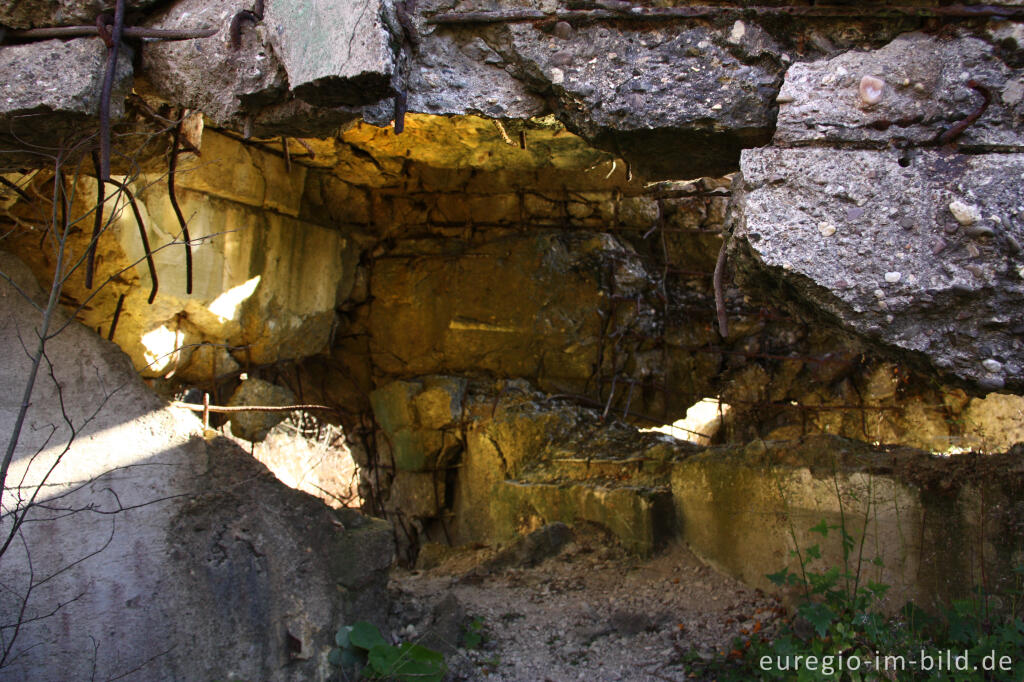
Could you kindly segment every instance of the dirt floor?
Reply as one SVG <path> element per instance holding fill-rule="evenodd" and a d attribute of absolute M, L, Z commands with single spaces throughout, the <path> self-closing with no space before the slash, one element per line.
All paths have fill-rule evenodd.
<path fill-rule="evenodd" d="M 735 636 L 772 627 L 781 610 L 778 601 L 713 570 L 682 546 L 673 546 L 646 560 L 629 557 L 598 531 L 576 531 L 573 538 L 556 555 L 529 567 L 530 557 L 519 556 L 519 566 L 505 567 L 492 550 L 457 552 L 430 570 L 395 570 L 391 583 L 393 602 L 390 624 L 394 636 L 445 651 L 453 680 L 521 680 L 525 681 L 606 680 L 683 680 L 695 675 L 686 654 L 707 658 L 729 654 Z"/>

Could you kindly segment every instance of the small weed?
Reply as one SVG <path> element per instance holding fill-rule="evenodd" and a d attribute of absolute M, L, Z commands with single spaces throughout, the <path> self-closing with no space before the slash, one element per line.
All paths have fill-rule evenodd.
<path fill-rule="evenodd" d="M 487 640 L 487 634 L 484 622 L 478 618 L 467 624 L 462 634 L 462 646 L 468 650 L 476 650 Z"/>
<path fill-rule="evenodd" d="M 358 621 L 352 625 L 340 628 L 335 637 L 336 648 L 332 649 L 329 656 L 330 663 L 341 668 L 349 675 L 359 674 L 366 679 L 393 680 L 400 682 L 441 682 L 448 669 L 442 654 L 414 643 L 404 642 L 397 645 L 389 644 L 374 625 L 365 621 Z"/>
<path fill-rule="evenodd" d="M 990 599 L 980 594 L 973 598 L 955 601 L 937 618 L 909 602 L 896 617 L 885 617 L 877 608 L 890 586 L 862 578 L 861 564 L 881 565 L 881 559 L 850 558 L 858 543 L 842 526 L 828 525 L 824 520 L 809 530 L 826 538 L 831 531 L 840 531 L 845 566 L 816 570 L 812 566 L 822 558 L 819 544 L 794 550 L 798 571 L 784 569 L 767 577 L 778 586 L 798 589 L 803 595 L 793 615 L 771 639 L 759 634 L 735 640 L 730 652 L 709 660 L 692 651 L 682 657 L 695 676 L 721 681 L 751 679 L 854 682 L 885 680 L 927 680 L 1020 682 L 1024 677 L 1024 615 L 1022 607 L 1024 567 L 1016 569 L 1021 577 L 1016 588 L 1003 597 L 1008 606 L 998 618 L 989 610 Z"/>

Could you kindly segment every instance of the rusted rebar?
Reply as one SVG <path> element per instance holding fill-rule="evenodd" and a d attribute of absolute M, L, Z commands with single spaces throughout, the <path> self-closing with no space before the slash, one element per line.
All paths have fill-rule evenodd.
<path fill-rule="evenodd" d="M 205 405 L 173 401 L 170 405 L 198 412 L 208 411 L 214 413 L 232 413 L 257 412 L 270 413 L 274 412 L 307 411 L 317 410 L 322 411 L 337 411 L 334 407 L 312 404 L 304 404 L 281 406 L 227 406 Z"/>
<path fill-rule="evenodd" d="M 135 198 L 130 189 L 125 184 L 115 180 L 111 179 L 107 181 L 120 189 L 124 193 L 128 200 L 136 220 L 145 253 L 147 264 L 151 277 L 152 286 L 148 301 L 149 305 L 154 302 L 159 287 L 157 273 L 144 222 Z"/>
<path fill-rule="evenodd" d="M 967 86 L 978 92 L 983 98 L 983 100 L 974 111 L 961 121 L 954 125 L 940 136 L 939 140 L 940 144 L 945 145 L 950 144 L 956 140 L 965 130 L 979 119 L 990 104 L 991 94 L 988 88 L 974 79 L 967 80 Z"/>
<path fill-rule="evenodd" d="M 186 293 L 191 295 L 193 287 L 193 265 L 190 238 L 187 223 L 179 206 L 176 198 L 175 181 L 177 158 L 180 148 L 180 139 L 182 124 L 180 119 L 172 131 L 172 146 L 169 161 L 167 182 L 169 198 L 176 217 L 181 228 L 186 251 Z"/>
<path fill-rule="evenodd" d="M 6 38 L 17 41 L 27 41 L 96 36 L 104 34 L 104 30 L 98 25 L 76 25 L 70 26 L 44 27 L 20 30 L 10 30 L 6 32 Z M 137 39 L 153 39 L 163 41 L 176 41 L 196 39 L 210 37 L 218 32 L 219 28 L 197 29 L 156 29 L 144 27 L 125 26 L 122 32 L 122 37 Z"/>
<path fill-rule="evenodd" d="M 108 53 L 99 106 L 100 129 L 99 133 L 100 155 L 100 171 L 98 179 L 101 183 L 110 179 L 110 162 L 111 130 L 110 111 L 113 85 L 115 78 L 120 45 L 122 39 L 124 26 L 125 0 L 117 0 L 112 29 L 108 29 L 105 15 L 98 16 L 96 28 L 97 34 L 101 36 L 108 48 Z"/>
<path fill-rule="evenodd" d="M 115 333 L 125 298 L 125 294 L 121 293 L 116 304 L 108 334 L 106 339 L 112 341 Z"/>
<path fill-rule="evenodd" d="M 670 7 L 625 6 L 621 9 L 570 9 L 547 12 L 536 10 L 512 10 L 444 12 L 426 18 L 426 23 L 437 25 L 461 25 L 547 21 L 567 21 L 571 23 L 584 23 L 609 20 L 656 21 L 668 22 L 736 16 L 762 17 L 783 16 L 811 18 L 882 18 L 893 17 L 967 19 L 997 17 L 1012 19 L 1024 17 L 1024 8 L 1020 5 L 951 5 L 938 7 L 870 5 L 730 6 L 710 6 L 706 5 Z"/>

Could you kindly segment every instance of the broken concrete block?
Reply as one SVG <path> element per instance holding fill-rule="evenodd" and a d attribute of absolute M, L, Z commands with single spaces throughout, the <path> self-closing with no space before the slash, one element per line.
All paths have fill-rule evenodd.
<path fill-rule="evenodd" d="M 98 38 L 80 38 L 68 41 L 52 40 L 0 47 L 0 72 L 6 75 L 0 83 L 0 148 L 30 151 L 37 145 L 49 152 L 55 144 L 74 135 L 84 137 L 83 123 L 98 116 L 100 99 L 108 50 Z M 124 111 L 124 99 L 131 87 L 132 73 L 132 50 L 122 46 L 115 78 L 110 112 L 112 121 L 120 119 Z"/>
<path fill-rule="evenodd" d="M 228 406 L 281 406 L 295 404 L 295 395 L 286 388 L 258 379 L 246 379 L 235 391 L 228 402 Z M 287 417 L 288 412 L 242 412 L 232 414 L 230 421 L 233 435 L 255 442 L 262 441 L 271 429 Z"/>
<path fill-rule="evenodd" d="M 742 159 L 743 187 L 733 195 L 740 222 L 735 229 L 737 280 L 757 287 L 757 273 L 786 281 L 803 299 L 819 309 L 823 315 L 885 346 L 902 350 L 913 360 L 927 359 L 935 369 L 972 382 L 982 390 L 1020 389 L 1024 380 L 1016 337 L 1024 311 L 1023 264 L 1013 247 L 1024 239 L 1019 214 L 1024 195 L 1019 179 L 1024 171 L 1024 154 L 964 155 L 941 150 L 920 151 L 909 161 L 900 152 L 811 148 L 791 149 L 768 148 L 744 151 Z M 976 207 L 987 230 L 984 234 L 960 223 L 952 209 L 957 201 Z"/>
<path fill-rule="evenodd" d="M 391 34 L 384 13 L 391 8 L 382 0 L 359 3 L 338 3 L 308 0 L 304 2 L 270 4 L 264 21 L 269 35 L 268 40 L 283 63 L 291 89 L 300 99 L 319 106 L 333 107 L 345 105 L 356 106 L 372 104 L 392 94 L 390 83 L 395 65 Z"/>

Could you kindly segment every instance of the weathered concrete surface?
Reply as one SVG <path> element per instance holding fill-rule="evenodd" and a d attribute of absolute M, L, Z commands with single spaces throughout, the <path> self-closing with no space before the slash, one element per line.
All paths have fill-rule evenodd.
<path fill-rule="evenodd" d="M 543 34 L 529 24 L 510 25 L 507 49 L 515 58 L 514 71 L 534 89 L 554 99 L 556 115 L 587 139 L 632 161 L 641 175 L 653 178 L 680 178 L 722 174 L 733 170 L 741 147 L 762 145 L 770 138 L 773 121 L 773 100 L 780 82 L 781 65 L 747 64 L 730 51 L 737 47 L 726 40 L 727 32 L 676 24 L 649 31 L 606 26 L 590 26 L 569 30 L 567 39 Z"/>
<path fill-rule="evenodd" d="M 377 0 L 355 3 L 340 3 L 315 0 L 311 2 L 269 4 L 264 20 L 270 44 L 283 63 L 289 86 L 298 98 L 320 107 L 355 106 L 373 104 L 391 94 L 390 82 L 395 66 L 395 58 L 387 14 L 394 11 L 390 3 Z"/>
<path fill-rule="evenodd" d="M 133 675 L 139 679 L 203 679 L 326 680 L 331 672 L 326 658 L 338 625 L 378 614 L 393 544 L 388 525 L 348 515 L 339 517 L 311 497 L 286 488 L 238 447 L 222 439 L 204 440 L 199 421 L 184 411 L 168 407 L 146 388 L 120 350 L 73 322 L 47 346 L 54 379 L 41 372 L 8 481 L 35 487 L 52 464 L 56 464 L 38 501 L 50 504 L 32 510 L 21 536 L 1 558 L 6 588 L 0 599 L 0 618 L 7 647 L 24 598 L 30 597 L 2 677 L 9 680 L 60 680 Z M 5 281 L 0 287 L 4 303 L 0 334 L 7 349 L 34 338 L 39 313 Z M 4 363 L 0 379 L 0 432 L 10 434 L 28 370 L 28 356 L 16 352 Z M 28 269 L 5 253 L 0 268 L 24 290 L 41 296 Z M 16 504 L 13 487 L 4 496 L 5 511 Z M 3 528 L 6 534 L 11 517 L 5 514 Z"/>
<path fill-rule="evenodd" d="M 958 138 L 961 147 L 1020 151 L 1024 146 L 1019 130 L 1024 122 L 1024 72 L 1010 67 L 999 58 L 999 51 L 993 44 L 974 38 L 947 39 L 916 33 L 902 35 L 885 47 L 872 51 L 851 50 L 830 60 L 803 62 L 791 66 L 776 100 L 780 105 L 774 144 L 782 146 L 821 145 L 851 145 L 883 148 L 895 141 L 904 146 L 934 143 L 940 134 L 978 108 L 984 98 L 966 84 L 973 79 L 991 91 L 991 101 L 981 118 Z M 865 101 L 859 90 L 864 77 L 878 78 L 884 83 L 879 94 Z"/>
<path fill-rule="evenodd" d="M 987 390 L 1024 388 L 1020 351 L 1024 260 L 1019 249 L 1024 237 L 1022 174 L 1024 158 L 1018 155 L 968 156 L 939 151 L 920 151 L 907 166 L 899 153 L 826 149 L 786 150 L 771 148 L 745 151 L 742 159 L 743 185 L 737 200 L 736 254 L 741 283 L 753 284 L 761 272 L 792 287 L 799 300 L 811 304 L 841 324 L 879 343 L 914 353 L 941 372 L 951 374 Z M 956 217 L 961 206 L 978 216 L 966 224 Z"/>
<path fill-rule="evenodd" d="M 243 21 L 236 47 L 229 27 L 240 7 L 224 0 L 213 3 L 185 0 L 175 3 L 148 24 L 157 29 L 197 25 L 222 27 L 219 33 L 206 39 L 149 44 L 144 51 L 145 80 L 153 95 L 177 105 L 199 110 L 219 125 L 270 135 L 328 136 L 359 116 L 358 106 L 372 104 L 390 95 L 395 56 L 388 22 L 390 7 L 387 2 L 354 5 L 323 2 L 268 5 L 262 22 Z"/>
<path fill-rule="evenodd" d="M 171 5 L 147 24 L 153 28 L 218 27 L 220 32 L 207 38 L 176 42 L 160 42 L 147 44 L 142 54 L 143 86 L 158 97 L 179 106 L 200 111 L 213 122 L 240 130 L 246 125 L 246 119 L 262 107 L 285 99 L 288 88 L 287 78 L 278 56 L 259 37 L 265 30 L 265 26 L 244 22 L 239 49 L 232 48 L 229 26 L 240 6 L 228 0 L 182 0 Z"/>
<path fill-rule="evenodd" d="M 515 23 L 499 28 L 451 28 L 427 25 L 426 18 L 446 3 L 425 3 L 405 23 L 389 2 L 377 2 L 350 7 L 321 2 L 282 6 L 269 4 L 262 22 L 243 21 L 236 48 L 229 27 L 239 8 L 225 1 L 180 0 L 141 20 L 152 28 L 221 28 L 213 37 L 175 42 L 150 42 L 143 45 L 139 92 L 172 105 L 202 111 L 213 123 L 266 136 L 285 135 L 327 136 L 359 116 L 385 127 L 393 120 L 395 90 L 405 92 L 409 111 L 444 115 L 477 113 L 506 120 L 552 113 L 592 143 L 630 161 L 634 171 L 649 177 L 691 177 L 724 173 L 734 168 L 740 147 L 764 143 L 770 137 L 782 67 L 773 39 L 756 25 L 698 26 L 677 23 L 635 29 L 605 24 L 588 25 L 554 33 L 549 28 Z"/>
<path fill-rule="evenodd" d="M 428 48 L 418 51 L 410 67 L 408 102 L 411 111 L 427 114 L 476 114 L 499 119 L 526 119 L 546 114 L 547 106 L 542 95 L 533 91 L 523 82 L 510 73 L 509 62 L 482 37 L 471 33 L 434 31 L 427 39 Z M 427 28 L 420 23 L 420 30 Z"/>
<path fill-rule="evenodd" d="M 791 550 L 820 545 L 823 560 L 811 564 L 812 571 L 844 565 L 839 529 L 843 523 L 855 542 L 850 570 L 893 587 L 885 602 L 895 610 L 908 599 L 931 608 L 972 593 L 972 584 L 985 574 L 998 591 L 1013 584 L 1012 569 L 1024 556 L 1017 533 L 1024 523 L 1019 498 L 1024 481 L 1024 462 L 1020 450 L 993 460 L 973 456 L 960 461 L 938 458 L 908 449 L 877 450 L 863 443 L 825 436 L 794 441 L 762 441 L 743 446 L 715 447 L 672 466 L 672 494 L 682 535 L 699 556 L 749 584 L 775 590 L 765 574 L 786 567 L 799 571 Z M 823 520 L 830 526 L 826 536 L 809 530 Z"/>
<path fill-rule="evenodd" d="M 0 84 L 0 145 L 8 149 L 17 149 L 31 165 L 46 165 L 54 146 L 64 140 L 69 148 L 78 142 L 85 131 L 94 126 L 98 116 L 101 90 L 108 50 L 98 38 L 80 38 L 68 41 L 52 40 L 32 44 L 3 46 L 0 50 L 0 71 L 6 75 Z M 124 99 L 130 91 L 132 80 L 132 50 L 125 46 L 120 52 L 111 102 L 111 119 L 116 121 L 124 115 Z"/>
<path fill-rule="evenodd" d="M 112 4 L 103 0 L 18 0 L 0 4 L 0 23 L 7 27 L 20 29 L 43 26 L 80 25 L 93 25 L 100 12 L 111 12 Z M 127 0 L 125 4 L 129 15 L 152 5 L 158 0 Z"/>
<path fill-rule="evenodd" d="M 1013 153 L 965 155 L 949 144 L 936 148 L 944 131 L 979 107 L 982 97 L 967 86 L 972 78 L 990 91 L 992 103 L 957 143 L 962 149 L 1012 151 L 1021 149 L 1020 123 L 1024 118 L 1021 90 L 1022 71 L 1003 62 L 1007 54 L 991 43 L 968 37 L 942 39 L 910 33 L 873 52 L 852 51 L 833 59 L 792 65 L 779 96 L 781 106 L 775 144 L 782 147 L 814 145 L 815 149 L 745 149 L 741 160 L 742 184 L 734 197 L 734 253 L 741 285 L 778 292 L 779 285 L 820 314 L 884 346 L 910 352 L 914 358 L 985 391 L 1024 388 L 1021 360 L 1021 295 L 1024 290 L 1024 191 L 1021 184 L 1024 157 Z"/>
<path fill-rule="evenodd" d="M 393 472 L 391 513 L 408 529 L 420 529 L 422 539 L 460 544 L 505 543 L 552 522 L 597 524 L 633 553 L 644 554 L 679 536 L 710 562 L 753 585 L 772 590 L 765 574 L 793 565 L 790 549 L 821 543 L 825 566 L 842 562 L 835 527 L 825 539 L 808 531 L 822 519 L 835 526 L 844 514 L 848 530 L 859 542 L 864 532 L 864 562 L 880 557 L 884 566 L 864 565 L 868 577 L 893 585 L 892 606 L 910 597 L 925 605 L 966 594 L 983 571 L 1001 589 L 1013 583 L 1011 567 L 1023 557 L 1016 529 L 1024 526 L 1018 499 L 1024 485 L 1024 460 L 1019 450 L 1007 455 L 938 457 L 910 448 L 887 448 L 827 435 L 701 447 L 601 418 L 601 411 L 544 395 L 521 381 L 460 383 L 448 377 L 424 377 L 416 381 L 395 382 L 374 393 L 377 418 L 392 433 L 398 423 L 417 424 L 416 433 L 425 438 L 425 413 L 437 411 L 438 440 L 448 442 L 447 455 L 411 472 L 381 448 L 382 472 Z"/>
<path fill-rule="evenodd" d="M 405 243 L 376 263 L 371 294 L 373 298 L 369 320 L 374 364 L 384 372 L 399 374 L 488 371 L 504 376 L 540 376 L 543 384 L 570 390 L 579 390 L 600 363 L 602 318 L 594 311 L 606 308 L 606 293 L 602 286 L 606 268 L 613 268 L 617 294 L 635 299 L 644 295 L 643 266 L 633 251 L 610 234 L 580 235 L 566 233 L 543 233 L 522 237 L 514 234 L 492 239 L 459 253 L 443 240 L 418 240 Z M 645 303 L 621 309 L 622 324 L 644 325 Z M 507 274 L 498 282 L 490 274 L 500 269 Z"/>
<path fill-rule="evenodd" d="M 450 2 L 421 3 L 415 25 L 420 41 L 411 61 L 409 105 L 412 111 L 441 114 L 474 113 L 503 118 L 526 117 L 549 111 L 590 142 L 632 162 L 633 170 L 647 177 L 674 178 L 721 174 L 734 168 L 740 147 L 764 144 L 770 137 L 782 67 L 772 39 L 754 24 L 721 28 L 673 23 L 633 30 L 628 24 L 565 25 L 553 31 L 554 24 L 513 23 L 498 27 L 460 27 L 428 25 L 423 18 L 435 12 L 452 10 Z M 543 3 L 527 3 L 549 10 Z"/>
<path fill-rule="evenodd" d="M 1014 445 L 1024 441 L 1024 397 L 1017 395 L 991 394 L 983 398 L 971 398 L 964 411 L 965 433 L 960 446 L 979 452 L 996 452 L 1008 450 Z"/>
<path fill-rule="evenodd" d="M 358 251 L 355 243 L 334 229 L 298 220 L 306 169 L 296 164 L 289 172 L 280 158 L 210 132 L 204 136 L 205 157 L 181 155 L 177 177 L 177 198 L 189 225 L 194 266 L 192 295 L 186 294 L 186 267 L 180 229 L 162 177 L 141 177 L 132 182 L 154 254 L 159 286 L 153 305 L 148 304 L 151 282 L 135 217 L 122 201 L 115 211 L 115 187 L 107 185 L 105 215 L 114 217 L 98 242 L 96 282 L 105 286 L 93 292 L 84 287 L 84 267 L 78 268 L 67 282 L 65 304 L 89 303 L 80 311 L 80 322 L 108 334 L 119 295 L 127 295 L 114 335 L 140 372 L 151 377 L 173 374 L 192 382 L 208 381 L 237 370 L 242 363 L 262 364 L 315 354 L 327 348 L 335 321 L 334 307 L 344 281 L 351 283 Z M 45 281 L 55 265 L 48 249 L 41 249 L 31 230 L 8 239 L 8 243 Z M 85 177 L 75 185 L 72 216 L 91 227 L 96 182 Z M 74 230 L 68 244 L 73 253 L 86 253 L 92 229 Z M 18 208 L 27 220 L 38 221 L 38 213 L 26 201 Z M 47 177 L 40 175 L 33 182 L 44 183 Z"/>

